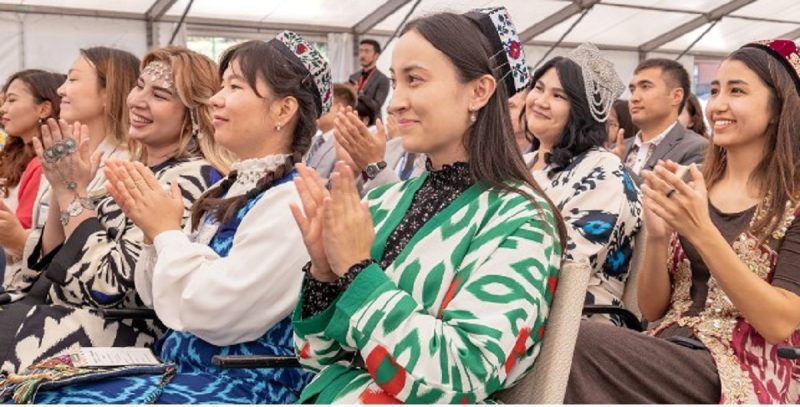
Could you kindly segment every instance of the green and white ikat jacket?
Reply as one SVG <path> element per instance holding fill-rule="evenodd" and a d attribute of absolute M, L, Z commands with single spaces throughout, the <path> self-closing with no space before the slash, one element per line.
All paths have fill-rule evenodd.
<path fill-rule="evenodd" d="M 325 310 L 307 319 L 302 319 L 302 299 L 293 316 L 296 350 L 304 367 L 319 372 L 300 397 L 300 402 L 336 403 L 446 403 L 481 402 L 496 392 L 512 385 L 530 370 L 539 352 L 561 263 L 562 251 L 553 215 L 547 203 L 531 190 L 525 190 L 537 197 L 541 210 L 520 194 L 500 191 L 479 183 L 472 186 L 422 226 L 392 264 L 384 270 L 376 263 L 365 268 L 345 291 Z M 401 221 L 428 172 L 409 181 L 378 188 L 366 197 L 375 225 L 376 237 L 372 250 L 372 259 L 382 258 L 387 238 Z M 365 368 L 353 363 L 357 354 L 363 359 Z"/>

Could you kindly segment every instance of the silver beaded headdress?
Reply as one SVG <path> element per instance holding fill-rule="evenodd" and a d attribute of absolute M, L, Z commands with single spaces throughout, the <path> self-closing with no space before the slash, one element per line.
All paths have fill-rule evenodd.
<path fill-rule="evenodd" d="M 142 75 L 148 76 L 151 81 L 162 80 L 163 82 L 163 87 L 172 90 L 174 87 L 174 76 L 171 67 L 167 63 L 160 61 L 151 61 L 142 71 Z"/>
<path fill-rule="evenodd" d="M 600 122 L 606 122 L 614 101 L 625 91 L 625 86 L 619 77 L 614 67 L 613 63 L 604 58 L 597 47 L 589 43 L 584 43 L 569 53 L 566 57 L 579 65 L 581 69 L 590 110 L 593 118 Z"/>

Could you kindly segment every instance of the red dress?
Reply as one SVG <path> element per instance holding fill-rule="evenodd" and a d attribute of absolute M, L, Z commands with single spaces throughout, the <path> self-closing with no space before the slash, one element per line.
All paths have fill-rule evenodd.
<path fill-rule="evenodd" d="M 32 224 L 32 219 L 33 209 L 36 204 L 38 192 L 42 175 L 42 167 L 38 157 L 34 157 L 28 164 L 21 177 L 18 187 L 18 206 L 16 210 L 16 215 L 25 229 L 30 229 Z"/>

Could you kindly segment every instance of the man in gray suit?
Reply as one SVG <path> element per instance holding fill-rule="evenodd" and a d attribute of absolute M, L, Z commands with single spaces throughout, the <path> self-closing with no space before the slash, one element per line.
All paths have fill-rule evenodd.
<path fill-rule="evenodd" d="M 365 39 L 360 42 L 358 56 L 362 70 L 351 75 L 348 81 L 355 86 L 359 97 L 365 97 L 374 101 L 380 109 L 383 105 L 388 95 L 390 86 L 390 81 L 388 77 L 377 69 L 376 64 L 381 52 L 380 44 L 376 41 L 371 39 Z"/>
<path fill-rule="evenodd" d="M 677 121 L 678 117 L 690 94 L 689 75 L 680 63 L 667 59 L 650 59 L 639 64 L 634 72 L 634 77 L 629 86 L 630 93 L 629 106 L 633 122 L 639 127 L 640 131 L 637 135 L 624 141 L 624 151 L 621 144 L 621 137 L 618 137 L 618 145 L 616 150 L 637 183 L 641 183 L 640 174 L 642 170 L 652 170 L 659 160 L 671 160 L 682 165 L 702 162 L 708 142 L 705 138 L 685 128 Z"/>

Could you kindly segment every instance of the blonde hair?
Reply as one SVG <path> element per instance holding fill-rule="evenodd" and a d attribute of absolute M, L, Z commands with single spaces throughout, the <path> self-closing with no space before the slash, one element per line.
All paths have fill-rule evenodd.
<path fill-rule="evenodd" d="M 129 124 L 126 100 L 128 94 L 135 85 L 139 75 L 139 59 L 129 52 L 113 48 L 103 47 L 94 47 L 80 50 L 80 54 L 94 67 L 97 75 L 99 88 L 106 90 L 106 101 L 104 109 L 105 129 L 106 139 L 110 140 L 114 145 L 120 147 L 127 146 L 127 139 Z"/>
<path fill-rule="evenodd" d="M 233 155 L 215 142 L 210 100 L 220 87 L 220 79 L 217 66 L 210 58 L 181 46 L 169 46 L 152 50 L 144 56 L 141 64 L 142 68 L 155 61 L 159 61 L 169 65 L 174 75 L 173 82 L 177 95 L 186 108 L 180 137 L 179 148 L 175 158 L 184 158 L 196 156 L 202 156 L 220 171 L 226 174 L 230 169 Z M 147 155 L 146 148 L 138 143 L 133 152 L 133 158 L 144 162 Z M 193 127 L 192 116 L 197 120 L 198 130 L 195 136 Z"/>

